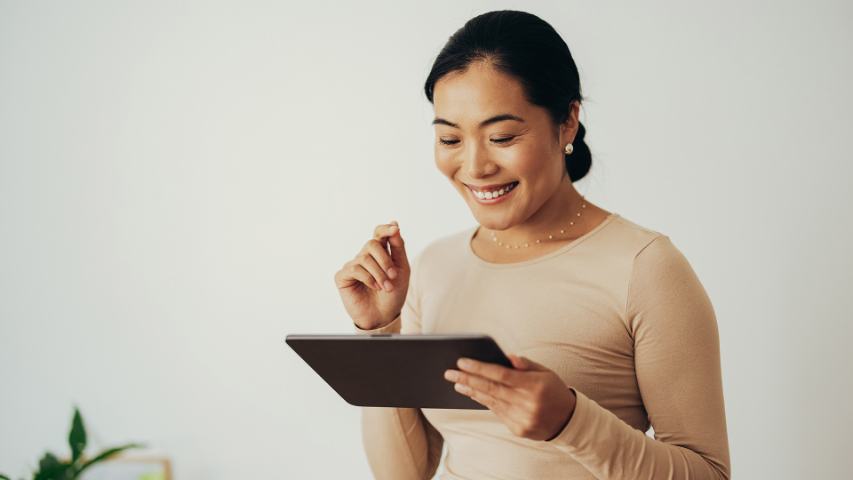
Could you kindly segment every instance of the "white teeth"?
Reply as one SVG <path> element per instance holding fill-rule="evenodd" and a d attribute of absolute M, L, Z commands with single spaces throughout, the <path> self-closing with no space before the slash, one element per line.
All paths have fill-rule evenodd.
<path fill-rule="evenodd" d="M 511 191 L 517 184 L 513 183 L 508 186 L 504 187 L 499 190 L 492 192 L 489 191 L 485 192 L 472 190 L 477 197 L 481 199 L 493 199 L 503 195 Z"/>

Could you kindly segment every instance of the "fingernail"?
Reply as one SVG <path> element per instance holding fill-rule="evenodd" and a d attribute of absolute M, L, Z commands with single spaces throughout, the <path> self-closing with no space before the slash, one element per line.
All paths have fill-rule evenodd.
<path fill-rule="evenodd" d="M 388 272 L 387 272 L 390 278 L 392 279 L 396 278 L 397 274 L 396 270 L 392 267 L 390 268 L 389 268 Z"/>
<path fill-rule="evenodd" d="M 385 289 L 389 291 L 393 289 L 393 285 L 390 281 L 386 280 L 385 281 L 384 283 Z"/>

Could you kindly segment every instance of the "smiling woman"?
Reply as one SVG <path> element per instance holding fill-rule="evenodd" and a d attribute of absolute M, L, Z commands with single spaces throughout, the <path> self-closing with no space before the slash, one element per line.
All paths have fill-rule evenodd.
<path fill-rule="evenodd" d="M 336 274 L 336 283 L 357 333 L 484 333 L 492 336 L 512 360 L 513 368 L 469 360 L 444 374 L 459 392 L 487 406 L 488 410 L 409 408 L 362 408 L 363 442 L 372 471 L 378 479 L 427 479 L 436 474 L 444 445 L 448 447 L 441 479 L 516 478 L 607 479 L 726 479 L 731 476 L 716 318 L 709 298 L 686 258 L 666 235 L 598 207 L 579 194 L 572 184 L 590 171 L 591 156 L 578 115 L 582 99 L 577 69 L 567 46 L 554 29 L 534 14 L 508 10 L 484 13 L 468 21 L 443 47 L 426 81 L 425 93 L 435 110 L 435 165 L 464 199 L 478 225 L 432 241 L 410 266 L 398 223 L 377 226 L 363 250 Z M 653 426 L 654 438 L 645 434 Z"/>
<path fill-rule="evenodd" d="M 518 261 L 561 247 L 607 217 L 608 212 L 592 204 L 583 221 L 565 220 L 567 213 L 576 211 L 585 202 L 571 183 L 584 177 L 591 167 L 591 153 L 584 140 L 585 130 L 578 117 L 582 97 L 577 69 L 564 42 L 544 42 L 542 49 L 510 48 L 509 44 L 501 45 L 500 54 L 488 52 L 481 47 L 471 48 L 473 37 L 478 34 L 475 22 L 469 30 L 455 36 L 438 58 L 425 86 L 426 97 L 434 104 L 436 137 L 435 152 L 436 165 L 462 195 L 481 226 L 473 238 L 473 247 L 481 257 L 495 262 Z M 490 25 L 484 21 L 479 28 L 481 36 Z M 536 251 L 525 250 L 535 244 Z M 541 232 L 549 232 L 546 243 L 544 236 Z M 501 39 L 490 39 L 493 45 Z M 548 27 L 557 40 L 558 35 Z"/>

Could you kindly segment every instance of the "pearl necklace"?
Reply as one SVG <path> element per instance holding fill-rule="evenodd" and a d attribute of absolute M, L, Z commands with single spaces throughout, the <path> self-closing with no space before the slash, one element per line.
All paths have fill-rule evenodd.
<path fill-rule="evenodd" d="M 491 235 L 493 242 L 500 246 L 508 248 L 518 249 L 519 245 L 512 245 L 508 243 L 504 243 L 498 240 L 495 233 L 493 231 Z M 581 211 L 586 208 L 585 198 L 581 196 L 582 205 L 580 210 L 576 213 L 576 217 L 581 217 Z M 524 248 L 529 247 L 530 243 L 525 241 L 524 243 L 519 246 Z M 563 235 L 568 227 L 559 230 L 559 235 Z M 554 238 L 554 234 L 548 234 L 548 239 L 550 240 Z M 534 244 L 541 244 L 541 239 L 536 239 Z M 570 220 L 569 226 L 573 226 L 575 222 Z"/>

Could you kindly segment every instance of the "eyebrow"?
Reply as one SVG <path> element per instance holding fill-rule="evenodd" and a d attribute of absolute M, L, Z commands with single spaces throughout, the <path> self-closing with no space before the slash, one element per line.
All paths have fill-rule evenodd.
<path fill-rule="evenodd" d="M 523 118 L 507 113 L 496 115 L 480 122 L 479 127 L 480 129 L 491 124 L 503 121 L 512 120 L 524 123 L 525 121 Z M 456 128 L 460 128 L 458 125 L 443 118 L 437 117 L 432 121 L 432 125 L 441 124 Z"/>

